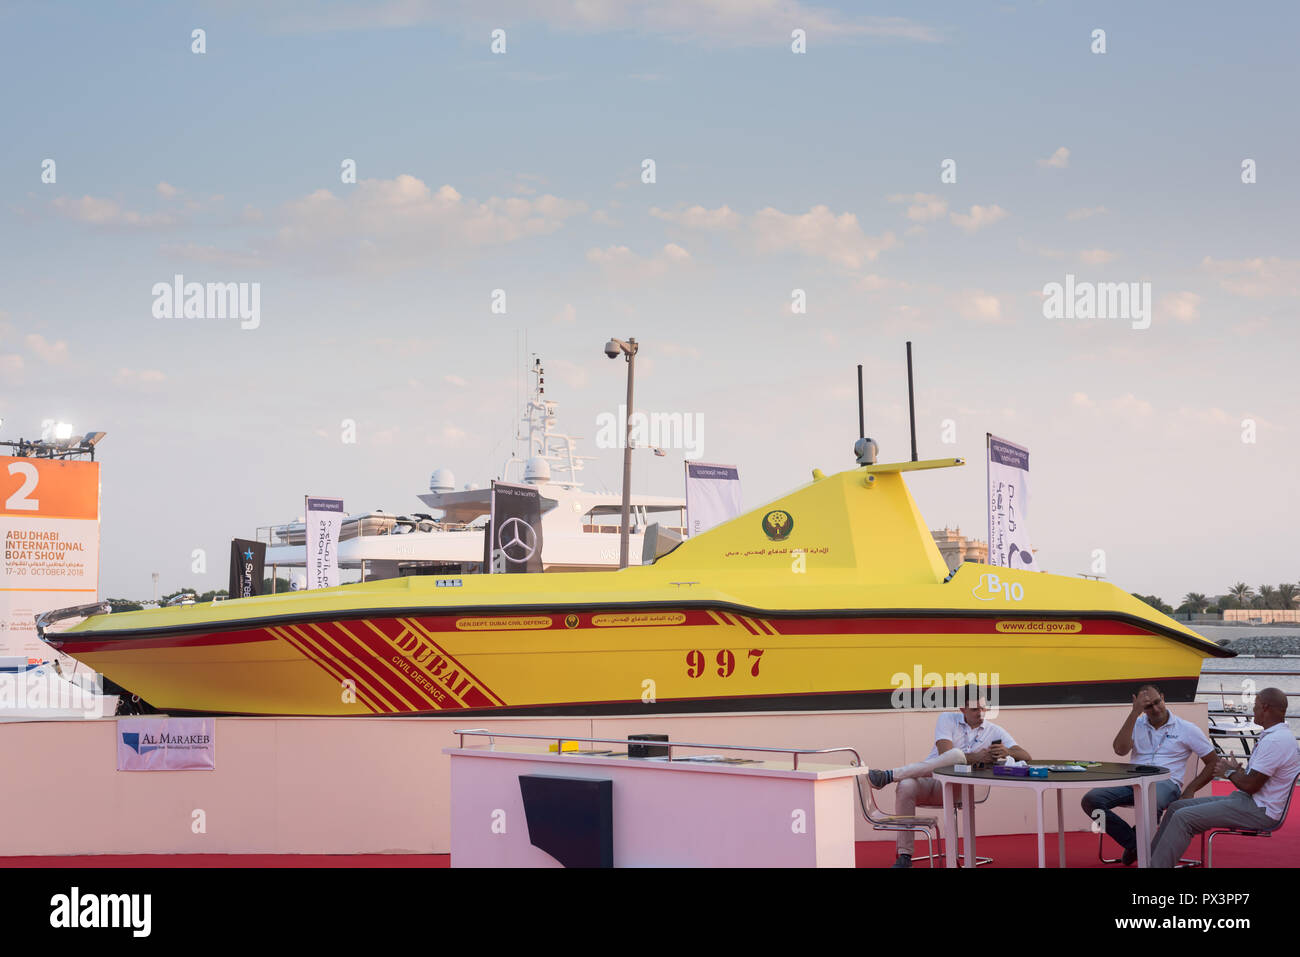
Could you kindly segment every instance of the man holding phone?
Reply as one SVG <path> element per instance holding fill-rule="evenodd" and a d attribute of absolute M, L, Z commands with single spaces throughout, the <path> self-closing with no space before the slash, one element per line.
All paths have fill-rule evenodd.
<path fill-rule="evenodd" d="M 1009 756 L 1018 761 L 1028 761 L 1030 756 L 1004 728 L 983 720 L 987 709 L 975 686 L 966 686 L 962 706 L 958 711 L 941 713 L 936 723 L 933 748 L 925 760 L 890 770 L 870 769 L 868 776 L 872 788 L 883 788 L 892 783 L 898 783 L 894 814 L 912 816 L 917 805 L 941 805 L 943 785 L 931 776 L 934 769 L 959 764 L 979 765 L 1002 761 Z M 914 832 L 899 831 L 896 838 L 897 856 L 894 868 L 911 868 L 914 849 Z"/>

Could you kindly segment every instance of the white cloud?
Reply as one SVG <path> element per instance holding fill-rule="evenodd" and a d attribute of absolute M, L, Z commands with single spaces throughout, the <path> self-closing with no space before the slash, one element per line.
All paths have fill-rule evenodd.
<path fill-rule="evenodd" d="M 51 343 L 39 334 L 27 334 L 24 341 L 29 350 L 47 363 L 60 363 L 66 360 L 68 356 L 68 346 L 66 341 L 62 340 Z"/>
<path fill-rule="evenodd" d="M 795 250 L 811 256 L 824 258 L 833 263 L 855 270 L 876 259 L 881 252 L 898 244 L 892 231 L 875 238 L 864 234 L 855 215 L 847 212 L 836 215 L 825 205 L 820 205 L 803 214 L 787 214 L 770 207 L 757 211 L 751 222 L 758 248 L 765 252 Z"/>
<path fill-rule="evenodd" d="M 1218 277 L 1221 288 L 1233 294 L 1253 298 L 1272 296 L 1300 296 L 1300 259 L 1284 259 L 1276 257 L 1235 260 L 1215 260 L 1206 255 L 1201 264 L 1202 269 Z"/>
<path fill-rule="evenodd" d="M 1153 413 L 1153 407 L 1149 402 L 1131 393 L 1109 399 L 1095 400 L 1082 392 L 1075 392 L 1071 397 L 1071 404 L 1077 408 L 1091 410 L 1125 419 L 1129 419 L 1135 416 L 1147 416 Z"/>
<path fill-rule="evenodd" d="M 1070 150 L 1063 146 L 1055 150 L 1051 156 L 1046 159 L 1041 159 L 1037 161 L 1041 167 L 1064 168 L 1068 166 Z"/>
<path fill-rule="evenodd" d="M 895 194 L 886 198 L 892 203 L 906 202 L 910 204 L 906 212 L 907 217 L 911 220 L 918 223 L 929 222 L 943 217 L 949 207 L 947 201 L 938 195 L 917 192 L 913 194 Z"/>
<path fill-rule="evenodd" d="M 695 205 L 688 208 L 674 211 L 666 211 L 653 206 L 650 210 L 651 216 L 692 229 L 711 230 L 723 230 L 736 228 L 742 224 L 743 218 L 726 206 L 711 210 L 699 205 Z"/>
<path fill-rule="evenodd" d="M 858 290 L 866 292 L 874 292 L 892 289 L 902 289 L 909 288 L 909 284 L 900 280 L 890 279 L 874 273 L 859 277 L 854 281 L 854 285 Z"/>
<path fill-rule="evenodd" d="M 552 321 L 567 324 L 571 324 L 575 322 L 577 317 L 575 307 L 570 303 L 566 303 L 564 307 L 552 318 Z"/>
<path fill-rule="evenodd" d="M 1184 291 L 1176 293 L 1167 294 L 1160 299 L 1158 308 L 1161 315 L 1168 315 L 1182 321 L 1191 321 L 1199 318 L 1199 306 L 1202 300 L 1201 296 L 1191 292 Z"/>
<path fill-rule="evenodd" d="M 164 181 L 158 183 L 155 190 L 163 197 L 167 199 L 172 199 L 179 195 L 181 191 L 176 187 Z"/>
<path fill-rule="evenodd" d="M 1086 264 L 1095 265 L 1100 265 L 1110 262 L 1116 258 L 1116 253 L 1104 249 L 1096 248 L 1098 249 L 1082 250 L 1079 254 L 1079 259 Z"/>
<path fill-rule="evenodd" d="M 80 198 L 58 197 L 51 202 L 56 213 L 74 221 L 99 226 L 114 226 L 147 227 L 176 225 L 177 219 L 169 214 L 147 214 L 125 209 L 116 201 L 84 195 Z"/>
<path fill-rule="evenodd" d="M 441 436 L 444 441 L 455 443 L 459 442 L 468 436 L 465 431 L 451 424 L 445 424 L 441 431 Z"/>
<path fill-rule="evenodd" d="M 175 259 L 207 264 L 215 264 L 240 268 L 251 268 L 265 266 L 268 261 L 265 257 L 255 252 L 245 252 L 221 249 L 215 246 L 188 243 L 184 244 L 162 244 L 158 250 L 165 255 Z"/>
<path fill-rule="evenodd" d="M 1109 212 L 1105 206 L 1095 206 L 1097 207 L 1081 208 L 1069 211 L 1065 218 L 1070 221 L 1077 221 L 1087 219 L 1097 215 L 1101 215 Z"/>
<path fill-rule="evenodd" d="M 161 371 L 155 369 L 133 370 L 123 367 L 117 371 L 113 378 L 114 385 L 125 388 L 145 390 L 151 389 L 161 384 L 166 379 L 166 375 Z"/>
<path fill-rule="evenodd" d="M 793 250 L 811 256 L 824 258 L 835 264 L 855 269 L 877 258 L 880 252 L 898 244 L 892 231 L 875 238 L 865 235 L 853 213 L 834 214 L 826 205 L 815 206 L 807 213 L 788 214 L 769 206 L 747 217 L 725 205 L 714 209 L 696 205 L 672 211 L 652 207 L 650 211 L 654 217 L 691 229 L 742 234 L 753 241 L 755 249 L 761 253 L 775 253 Z"/>
<path fill-rule="evenodd" d="M 492 197 L 482 202 L 465 198 L 449 184 L 434 191 L 413 175 L 403 174 L 391 180 L 365 179 L 341 198 L 324 188 L 287 205 L 277 238 L 282 248 L 314 255 L 324 246 L 351 254 L 360 246 L 365 266 L 388 268 L 424 263 L 432 252 L 503 245 L 529 237 L 552 233 L 561 228 L 566 220 L 587 210 L 586 203 L 564 200 L 549 194 L 533 197 Z"/>
<path fill-rule="evenodd" d="M 467 381 L 461 377 L 453 374 L 449 374 L 443 377 L 447 383 L 460 387 L 464 387 L 467 385 Z"/>
<path fill-rule="evenodd" d="M 282 5 L 275 10 L 281 27 L 300 32 L 355 29 L 396 28 L 435 23 L 465 29 L 471 24 L 509 25 L 540 22 L 556 30 L 584 33 L 632 32 L 675 37 L 708 44 L 788 46 L 792 29 L 805 29 L 811 43 L 845 41 L 860 37 L 921 42 L 941 42 L 942 36 L 932 28 L 907 18 L 869 16 L 847 17 L 834 10 L 807 5 L 799 0 L 556 0 L 384 0 L 380 2 L 335 2 L 325 8 L 300 0 L 295 4 Z"/>
<path fill-rule="evenodd" d="M 990 322 L 999 322 L 1002 318 L 1001 304 L 999 298 L 982 290 L 971 290 L 958 297 L 958 310 L 963 317 L 977 321 Z"/>
<path fill-rule="evenodd" d="M 691 258 L 689 252 L 676 244 L 668 243 L 652 257 L 643 257 L 636 254 L 628 247 L 622 245 L 588 249 L 586 256 L 587 260 L 601 268 L 608 278 L 628 282 L 637 282 L 661 276 L 673 268 L 688 264 Z"/>
<path fill-rule="evenodd" d="M 996 205 L 986 206 L 972 205 L 968 214 L 954 212 L 950 214 L 951 221 L 960 228 L 969 233 L 973 233 L 984 227 L 1002 220 L 1008 215 L 1007 211 Z"/>
<path fill-rule="evenodd" d="M 0 354 L 0 375 L 16 377 L 20 376 L 24 369 L 25 365 L 23 357 L 17 354 Z"/>

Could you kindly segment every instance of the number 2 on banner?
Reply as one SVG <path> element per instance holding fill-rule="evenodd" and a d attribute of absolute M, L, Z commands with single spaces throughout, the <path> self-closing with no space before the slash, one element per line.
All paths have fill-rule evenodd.
<path fill-rule="evenodd" d="M 29 463 L 21 462 L 14 462 L 9 464 L 8 471 L 10 475 L 22 475 L 24 479 L 23 484 L 6 500 L 5 508 L 17 511 L 39 511 L 39 500 L 27 497 L 35 490 L 38 480 L 38 473 L 35 467 Z"/>

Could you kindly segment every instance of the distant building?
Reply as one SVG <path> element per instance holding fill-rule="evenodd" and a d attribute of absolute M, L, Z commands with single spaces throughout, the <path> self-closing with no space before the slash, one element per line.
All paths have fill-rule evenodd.
<path fill-rule="evenodd" d="M 988 547 L 985 542 L 962 536 L 959 527 L 951 529 L 945 527 L 942 531 L 930 531 L 950 571 L 955 571 L 964 561 L 972 561 L 986 563 L 988 559 Z"/>

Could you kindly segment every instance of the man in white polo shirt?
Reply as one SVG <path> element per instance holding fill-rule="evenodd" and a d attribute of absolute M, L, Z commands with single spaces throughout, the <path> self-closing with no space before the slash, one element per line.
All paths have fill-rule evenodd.
<path fill-rule="evenodd" d="M 1152 867 L 1172 867 L 1184 853 L 1194 835 L 1220 826 L 1254 830 L 1272 830 L 1278 827 L 1296 777 L 1300 772 L 1300 749 L 1286 722 L 1287 696 L 1278 688 L 1268 688 L 1259 692 L 1254 702 L 1254 721 L 1264 729 L 1245 769 L 1233 758 L 1220 758 L 1216 770 L 1237 788 L 1231 795 L 1177 801 L 1170 806 L 1156 835 L 1152 850 Z"/>
<path fill-rule="evenodd" d="M 1149 684 L 1141 687 L 1133 697 L 1133 708 L 1113 741 L 1115 755 L 1123 757 L 1130 755 L 1132 763 L 1158 766 L 1170 770 L 1171 778 L 1156 785 L 1157 815 L 1161 813 L 1177 799 L 1193 797 L 1214 775 L 1217 753 L 1205 734 L 1195 725 L 1170 713 L 1159 688 Z M 1082 810 L 1092 818 L 1097 810 L 1105 811 L 1106 832 L 1123 848 L 1123 864 L 1129 867 L 1137 858 L 1136 836 L 1132 827 L 1115 813 L 1111 808 L 1133 806 L 1133 787 L 1124 787 L 1090 789 L 1081 800 Z M 1204 766 L 1192 782 L 1183 788 L 1182 779 L 1187 760 L 1193 755 L 1202 759 Z"/>
<path fill-rule="evenodd" d="M 942 785 L 931 775 L 935 769 L 957 764 L 979 764 L 1003 760 L 1008 754 L 1015 760 L 1028 761 L 1030 756 L 1004 728 L 983 719 L 986 708 L 975 686 L 966 686 L 963 705 L 958 711 L 942 713 L 936 723 L 933 748 L 925 760 L 890 770 L 870 769 L 868 776 L 872 788 L 882 788 L 897 781 L 898 787 L 895 802 L 895 815 L 912 816 L 918 803 L 926 805 L 942 805 Z M 899 831 L 896 838 L 897 856 L 894 868 L 911 868 L 914 848 L 914 832 Z"/>

